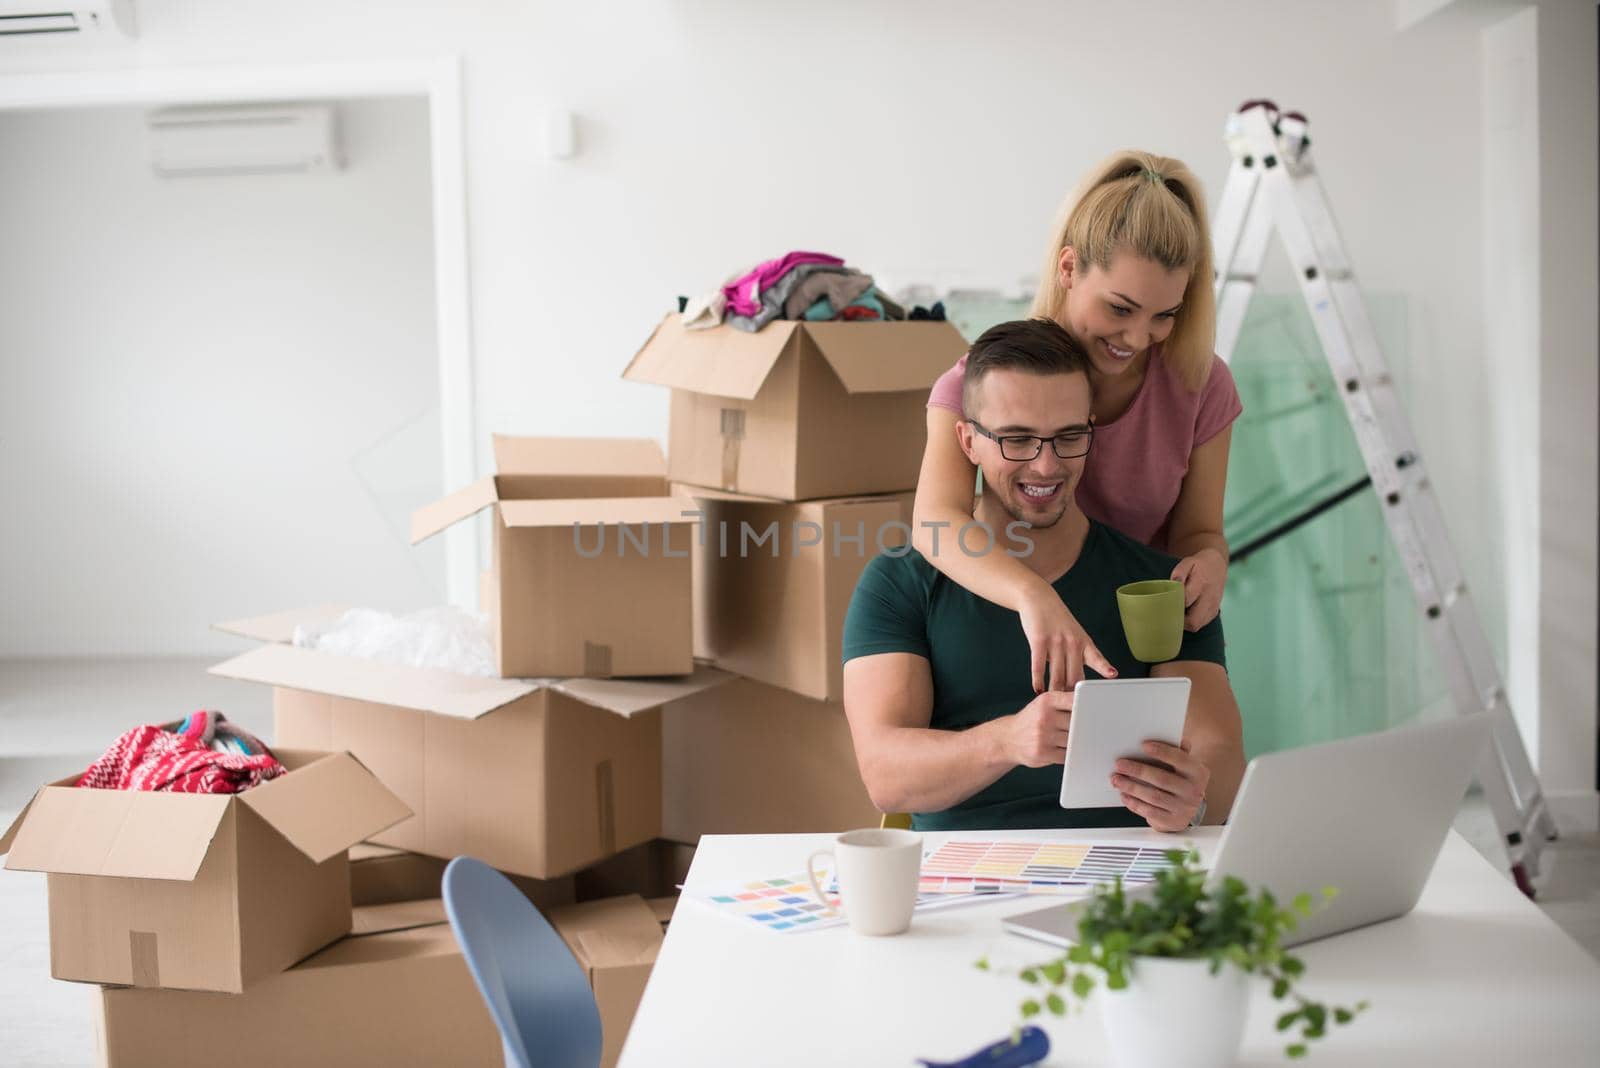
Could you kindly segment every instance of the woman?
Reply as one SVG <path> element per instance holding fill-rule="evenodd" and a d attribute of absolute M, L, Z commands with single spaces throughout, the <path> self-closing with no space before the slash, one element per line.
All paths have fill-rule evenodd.
<path fill-rule="evenodd" d="M 1178 160 L 1125 150 L 1100 163 L 1068 199 L 1053 238 L 1031 314 L 1056 319 L 1089 354 L 1094 441 L 1076 499 L 1087 516 L 1179 558 L 1170 576 L 1185 586 L 1186 628 L 1196 630 L 1217 615 L 1227 574 L 1228 547 L 1221 531 L 1231 425 L 1242 409 L 1229 369 L 1213 352 L 1215 314 L 1210 240 L 1201 187 L 1192 172 Z M 957 551 L 934 552 L 938 527 L 954 530 L 971 521 L 974 469 L 959 447 L 955 427 L 960 418 L 964 359 L 937 381 L 928 401 L 928 436 L 914 507 L 914 546 L 945 574 L 976 594 L 1018 612 L 1031 647 L 1034 690 L 1052 688 L 1071 689 L 1087 665 L 1108 678 L 1117 674 L 1045 580 L 1008 553 L 973 556 Z"/>

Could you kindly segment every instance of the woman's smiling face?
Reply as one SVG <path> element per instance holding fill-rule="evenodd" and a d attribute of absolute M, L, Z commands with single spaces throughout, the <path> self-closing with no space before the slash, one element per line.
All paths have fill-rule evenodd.
<path fill-rule="evenodd" d="M 1168 269 L 1155 261 L 1123 250 L 1114 253 L 1106 269 L 1079 263 L 1072 247 L 1063 249 L 1058 266 L 1066 295 L 1061 314 L 1061 323 L 1084 348 L 1096 373 L 1113 377 L 1131 367 L 1136 357 L 1171 334 L 1191 275 L 1187 268 Z"/>

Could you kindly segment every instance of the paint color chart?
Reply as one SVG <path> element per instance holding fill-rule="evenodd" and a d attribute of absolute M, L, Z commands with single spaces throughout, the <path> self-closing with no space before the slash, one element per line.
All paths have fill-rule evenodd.
<path fill-rule="evenodd" d="M 724 914 L 747 920 L 770 930 L 785 933 L 836 925 L 845 922 L 841 913 L 828 911 L 817 901 L 804 873 L 754 880 L 721 888 L 701 898 Z M 826 884 L 828 873 L 819 868 L 819 880 Z M 838 907 L 838 895 L 828 894 L 831 905 Z"/>
<path fill-rule="evenodd" d="M 949 840 L 923 859 L 920 892 L 963 894 L 1009 892 L 1044 893 L 1080 893 L 1099 883 L 1109 883 L 1119 876 L 1126 885 L 1151 882 L 1159 870 L 1172 867 L 1163 850 L 1135 845 L 1007 841 Z"/>
<path fill-rule="evenodd" d="M 847 922 L 841 910 L 837 883 L 828 870 L 818 868 L 818 878 L 834 911 L 830 911 L 818 903 L 803 873 L 751 881 L 718 889 L 698 897 L 723 915 L 753 923 L 768 930 L 788 934 L 842 925 Z M 1009 896 L 1027 890 L 1024 884 L 976 893 L 958 893 L 946 890 L 919 893 L 914 910 L 919 912 L 993 900 L 996 895 Z"/>

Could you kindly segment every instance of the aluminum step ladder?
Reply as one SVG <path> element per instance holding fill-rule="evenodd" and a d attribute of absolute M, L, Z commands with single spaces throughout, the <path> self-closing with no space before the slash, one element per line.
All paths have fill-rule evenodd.
<path fill-rule="evenodd" d="M 1229 118 L 1225 136 L 1233 160 L 1214 223 L 1217 312 L 1217 352 L 1230 361 L 1275 228 L 1281 237 L 1341 397 L 1390 534 L 1406 571 L 1459 712 L 1487 711 L 1493 719 L 1492 744 L 1477 777 L 1509 853 L 1512 876 L 1530 898 L 1543 842 L 1556 838 L 1556 828 L 1510 708 L 1505 686 L 1449 539 L 1443 517 L 1342 244 L 1312 159 L 1305 116 L 1279 110 L 1269 101 L 1249 101 Z"/>

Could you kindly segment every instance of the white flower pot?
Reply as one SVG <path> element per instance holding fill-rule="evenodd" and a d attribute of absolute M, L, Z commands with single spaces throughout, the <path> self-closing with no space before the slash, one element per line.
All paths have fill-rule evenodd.
<path fill-rule="evenodd" d="M 1236 1063 L 1249 1003 L 1249 974 L 1228 963 L 1214 976 L 1210 971 L 1210 961 L 1140 957 L 1133 959 L 1127 988 L 1117 991 L 1102 989 L 1099 994 L 1103 1019 L 1115 1060 L 1123 1068 L 1226 1068 Z"/>

